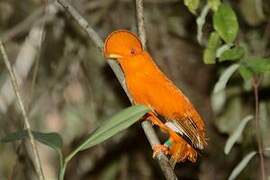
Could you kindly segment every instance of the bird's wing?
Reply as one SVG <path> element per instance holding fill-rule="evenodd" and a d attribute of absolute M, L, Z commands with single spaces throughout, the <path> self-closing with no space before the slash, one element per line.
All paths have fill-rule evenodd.
<path fill-rule="evenodd" d="M 153 96 L 145 96 L 150 97 L 149 104 L 153 106 L 157 113 L 162 116 L 166 119 L 166 125 L 176 132 L 180 134 L 182 137 L 186 137 L 187 140 L 191 142 L 194 147 L 199 149 L 203 149 L 206 144 L 205 135 L 205 130 L 204 123 L 201 117 L 186 96 L 168 79 L 164 76 L 165 77 L 159 79 L 159 83 L 151 77 L 152 84 L 148 83 L 153 87 L 151 91 L 145 91 L 145 93 L 149 92 L 156 95 L 154 97 L 162 97 L 158 99 L 152 98 Z M 171 111 L 168 114 L 168 109 Z"/>
<path fill-rule="evenodd" d="M 204 132 L 201 131 L 196 124 L 192 117 L 187 116 L 177 119 L 178 118 L 171 120 L 173 119 L 170 119 L 166 118 L 167 122 L 164 124 L 168 127 L 177 133 L 178 133 L 183 137 L 189 141 L 195 148 L 199 149 L 203 149 L 206 144 L 206 141 L 204 136 Z"/>

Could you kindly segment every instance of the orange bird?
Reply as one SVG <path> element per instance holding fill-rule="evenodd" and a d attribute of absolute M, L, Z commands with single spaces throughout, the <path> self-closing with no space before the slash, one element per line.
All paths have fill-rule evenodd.
<path fill-rule="evenodd" d="M 151 108 L 152 112 L 147 115 L 147 118 L 154 124 L 158 126 L 169 135 L 169 140 L 163 145 L 157 145 L 153 148 L 154 152 L 154 156 L 161 151 L 171 156 L 171 162 L 174 166 L 176 162 L 181 162 L 187 159 L 193 162 L 195 162 L 197 158 L 197 153 L 196 149 L 202 150 L 206 145 L 205 130 L 205 126 L 202 119 L 186 96 L 175 86 L 158 67 L 148 53 L 144 51 L 141 43 L 138 37 L 134 34 L 126 30 L 119 30 L 111 33 L 106 39 L 104 47 L 104 54 L 106 58 L 116 59 L 120 65 L 124 73 L 127 87 L 129 92 L 132 97 L 135 104 L 142 104 Z"/>

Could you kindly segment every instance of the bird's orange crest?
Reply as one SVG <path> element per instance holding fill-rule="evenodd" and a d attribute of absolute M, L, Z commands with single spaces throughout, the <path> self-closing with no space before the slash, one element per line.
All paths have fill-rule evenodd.
<path fill-rule="evenodd" d="M 104 52 L 105 57 L 108 58 L 118 58 L 132 56 L 141 53 L 143 50 L 142 45 L 140 41 L 135 34 L 125 30 L 117 30 L 119 31 L 115 31 L 108 36 L 105 41 Z"/>

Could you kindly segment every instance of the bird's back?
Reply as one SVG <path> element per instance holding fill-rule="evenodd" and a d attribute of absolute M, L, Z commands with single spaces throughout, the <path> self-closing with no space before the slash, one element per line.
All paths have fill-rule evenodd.
<path fill-rule="evenodd" d="M 184 116 L 190 114 L 196 118 L 200 118 L 198 114 L 195 109 L 190 102 L 182 92 L 167 78 L 165 74 L 161 72 L 150 56 L 147 52 L 143 52 L 143 53 L 125 61 L 122 66 L 126 77 L 126 81 L 128 88 L 136 103 L 146 104 L 153 108 L 157 112 L 162 115 L 168 118 L 175 118 L 175 116 Z"/>

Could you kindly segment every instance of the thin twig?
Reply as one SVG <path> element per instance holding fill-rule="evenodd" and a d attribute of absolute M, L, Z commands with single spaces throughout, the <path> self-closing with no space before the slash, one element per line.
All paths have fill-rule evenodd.
<path fill-rule="evenodd" d="M 137 19 L 138 31 L 139 37 L 142 43 L 144 50 L 146 47 L 146 35 L 144 23 L 144 15 L 143 0 L 136 0 L 136 11 Z"/>
<path fill-rule="evenodd" d="M 196 19 L 197 27 L 197 40 L 200 45 L 203 45 L 204 43 L 202 37 L 203 39 L 203 34 L 202 30 L 205 23 L 206 17 L 210 9 L 209 5 L 208 4 L 204 6 L 199 17 Z"/>
<path fill-rule="evenodd" d="M 143 0 L 136 0 L 136 9 L 137 19 L 138 31 L 140 39 L 142 43 L 144 49 L 146 49 L 146 33 L 144 23 L 144 15 Z M 174 172 L 166 156 L 161 152 L 160 152 L 157 157 L 158 160 L 161 168 L 163 172 L 165 177 L 169 180 L 173 180 L 177 179 L 177 177 Z M 155 144 L 160 144 L 160 142 L 155 133 L 150 122 L 148 121 L 144 121 L 143 123 L 142 121 L 142 126 L 147 137 L 152 147 L 153 148 Z"/>
<path fill-rule="evenodd" d="M 77 22 L 87 33 L 89 37 L 99 49 L 102 53 L 103 47 L 103 42 L 99 35 L 96 32 L 88 23 L 78 12 L 74 7 L 65 0 L 57 0 L 63 7 L 67 12 L 71 14 L 71 15 Z M 118 64 L 113 60 L 108 60 L 108 63 L 109 65 L 112 69 L 117 78 L 125 92 L 131 101 L 131 97 L 128 92 L 126 87 L 125 82 L 124 76 L 122 71 Z"/>
<path fill-rule="evenodd" d="M 259 116 L 259 95 L 258 93 L 259 81 L 258 77 L 254 77 L 253 80 L 254 95 L 255 99 L 255 119 L 256 133 L 256 137 L 258 145 L 259 157 L 260 157 L 261 175 L 261 179 L 263 180 L 267 179 L 265 177 L 265 168 L 264 164 L 263 149 L 263 143 L 261 137 L 261 130 Z"/>
<path fill-rule="evenodd" d="M 65 9 L 78 23 L 88 34 L 90 38 L 101 51 L 103 47 L 103 42 L 99 35 L 93 29 L 83 17 L 78 13 L 76 9 L 72 6 L 65 0 L 57 0 Z M 167 158 L 163 153 L 160 153 L 157 157 L 157 158 L 165 176 L 168 180 L 173 180 L 177 179 L 172 168 L 171 167 Z M 118 64 L 114 61 L 112 60 L 107 60 L 108 64 L 109 64 L 121 85 L 125 92 L 129 98 L 129 99 L 132 103 L 132 99 L 127 90 L 123 73 L 120 68 Z M 142 126 L 147 137 L 152 146 L 160 143 L 150 123 L 151 122 L 146 121 L 142 123 Z M 145 39 L 145 33 L 143 23 L 141 28 L 144 29 L 141 31 L 140 38 Z M 143 43 L 145 44 L 146 41 L 144 39 Z M 142 16 L 143 11 L 140 10 Z M 142 5 L 141 8 L 143 7 Z"/>
<path fill-rule="evenodd" d="M 6 66 L 10 76 L 12 85 L 18 101 L 20 107 L 22 112 L 24 123 L 24 125 L 28 133 L 28 134 L 30 141 L 31 146 L 34 154 L 34 158 L 36 166 L 36 170 L 39 178 L 41 180 L 45 180 L 38 152 L 33 135 L 31 131 L 31 127 L 29 121 L 29 119 L 26 112 L 21 96 L 19 90 L 18 82 L 15 75 L 14 71 L 10 63 L 7 55 L 3 44 L 1 40 L 0 41 L 0 45 L 1 53 L 3 57 L 4 62 Z"/>
<path fill-rule="evenodd" d="M 57 0 L 63 7 L 66 11 L 70 13 L 72 16 L 78 23 L 88 34 L 91 39 L 100 50 L 102 50 L 103 46 L 103 42 L 102 40 L 96 32 L 88 23 L 79 13 L 78 11 L 65 0 Z"/>

